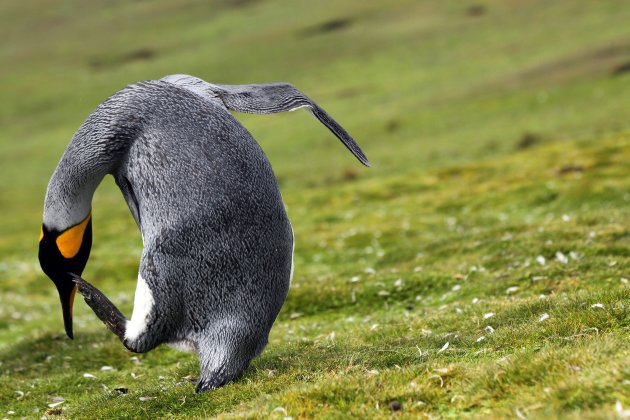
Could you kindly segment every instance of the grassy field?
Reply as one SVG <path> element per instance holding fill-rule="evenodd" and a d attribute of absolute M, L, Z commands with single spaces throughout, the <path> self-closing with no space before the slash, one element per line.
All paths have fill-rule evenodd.
<path fill-rule="evenodd" d="M 61 5 L 42 0 L 0 2 L 0 210 L 0 418 L 131 418 L 235 416 L 253 418 L 431 417 L 610 418 L 630 410 L 630 11 L 625 1 L 435 1 L 399 0 L 386 2 L 245 0 L 125 2 L 65 2 Z M 65 338 L 57 291 L 39 269 L 36 252 L 45 186 L 73 132 L 101 101 L 128 83 L 184 72 L 218 83 L 291 82 L 315 99 L 353 134 L 374 165 L 371 169 L 361 168 L 330 133 L 305 112 L 265 116 L 237 115 L 268 154 L 278 177 L 296 236 L 295 276 L 286 304 L 271 334 L 269 346 L 237 382 L 200 396 L 194 393 L 197 357 L 162 347 L 142 356 L 128 353 L 79 298 L 75 302 L 75 341 Z M 130 316 L 142 242 L 123 200 L 111 179 L 105 180 L 94 201 L 94 247 L 84 277 L 99 287 Z"/>

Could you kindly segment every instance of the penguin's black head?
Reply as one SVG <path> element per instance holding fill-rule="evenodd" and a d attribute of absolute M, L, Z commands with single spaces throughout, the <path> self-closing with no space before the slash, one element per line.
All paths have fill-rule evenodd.
<path fill-rule="evenodd" d="M 69 337 L 73 339 L 72 316 L 72 310 L 74 298 L 76 291 L 76 286 L 72 278 L 72 274 L 81 275 L 89 257 L 92 241 L 91 212 L 83 221 L 62 231 L 47 228 L 45 224 L 42 225 L 39 244 L 39 259 L 42 270 L 55 284 L 59 293 L 63 314 L 65 330 Z"/>

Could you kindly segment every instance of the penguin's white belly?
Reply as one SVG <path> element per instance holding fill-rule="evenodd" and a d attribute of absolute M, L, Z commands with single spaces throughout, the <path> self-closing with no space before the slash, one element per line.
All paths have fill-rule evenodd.
<path fill-rule="evenodd" d="M 153 295 L 146 282 L 139 273 L 138 277 L 137 286 L 134 299 L 134 305 L 131 320 L 127 321 L 125 333 L 125 339 L 132 341 L 136 340 L 140 335 L 146 331 L 147 323 L 150 315 L 155 303 Z"/>

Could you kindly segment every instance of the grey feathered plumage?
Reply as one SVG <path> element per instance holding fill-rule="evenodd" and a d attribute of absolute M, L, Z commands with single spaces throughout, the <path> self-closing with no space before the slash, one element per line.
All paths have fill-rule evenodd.
<path fill-rule="evenodd" d="M 252 136 L 227 110 L 269 114 L 305 107 L 332 131 L 363 164 L 369 165 L 367 158 L 345 130 L 311 100 L 289 84 L 245 85 L 215 85 L 187 75 L 171 75 L 160 80 L 135 83 L 113 95 L 93 112 L 75 134 L 50 182 L 45 202 L 44 225 L 60 230 L 79 223 L 90 211 L 93 192 L 106 174 L 113 175 L 142 234 L 144 246 L 138 275 L 148 288 L 148 308 L 143 328 L 131 338 L 125 333 L 130 324 L 108 299 L 87 282 L 77 277 L 79 289 L 95 312 L 121 339 L 127 348 L 136 352 L 145 352 L 163 343 L 175 343 L 198 352 L 201 370 L 199 391 L 221 386 L 239 375 L 266 344 L 271 327 L 287 295 L 292 269 L 293 234 L 270 163 Z"/>

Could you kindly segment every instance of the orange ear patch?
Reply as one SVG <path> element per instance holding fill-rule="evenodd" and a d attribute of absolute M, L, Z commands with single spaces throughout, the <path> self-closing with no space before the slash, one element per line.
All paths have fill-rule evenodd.
<path fill-rule="evenodd" d="M 40 229 L 40 233 L 39 240 L 41 243 L 42 238 L 43 240 L 44 235 L 43 226 Z"/>
<path fill-rule="evenodd" d="M 65 231 L 57 237 L 56 242 L 58 248 L 63 257 L 68 258 L 73 258 L 78 253 L 81 246 L 85 230 L 91 218 L 91 212 L 81 223 L 72 227 Z"/>

